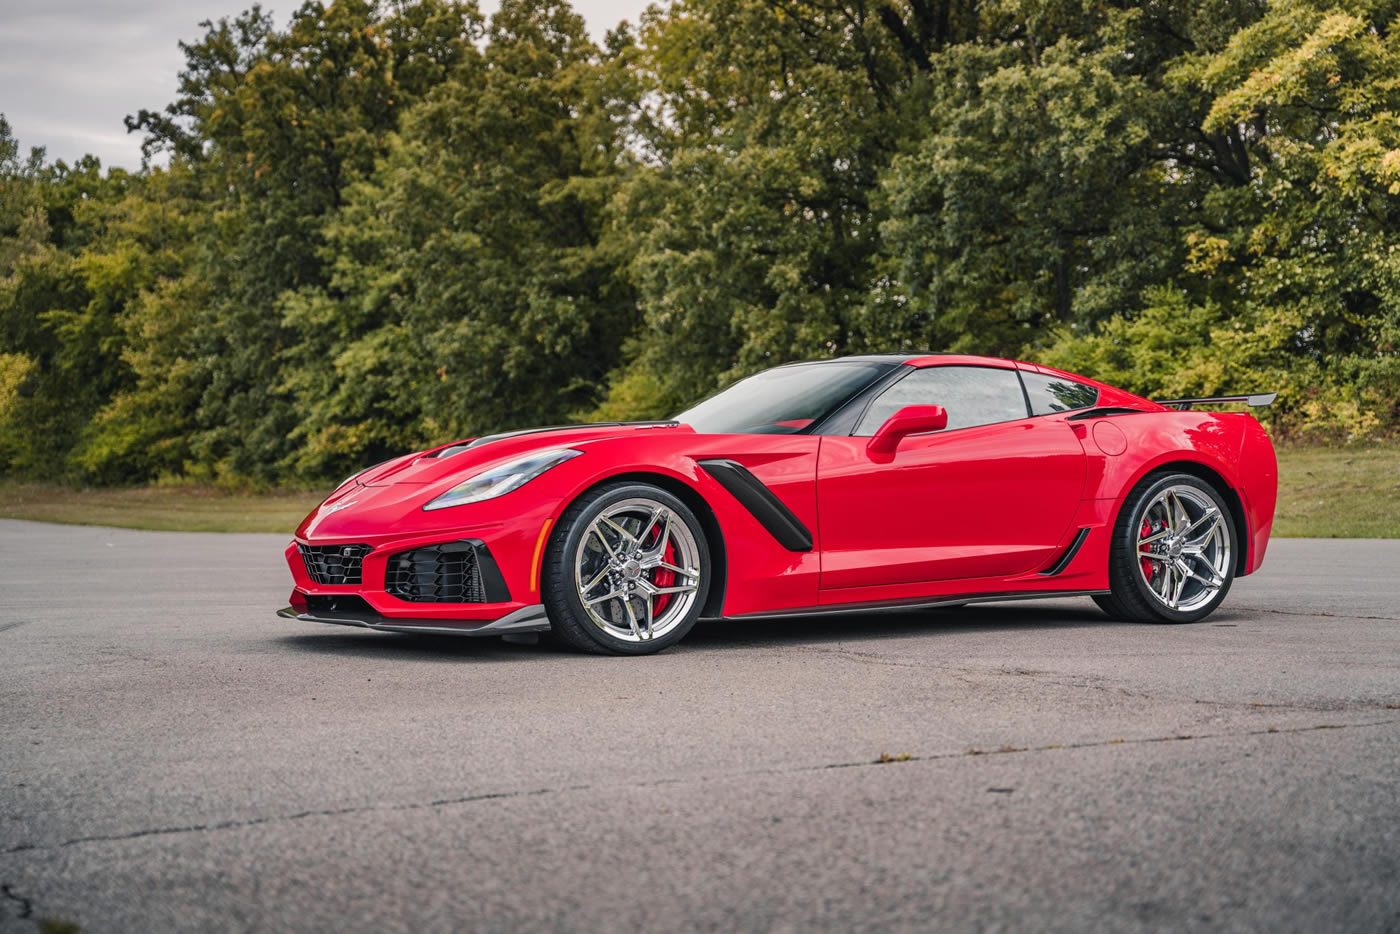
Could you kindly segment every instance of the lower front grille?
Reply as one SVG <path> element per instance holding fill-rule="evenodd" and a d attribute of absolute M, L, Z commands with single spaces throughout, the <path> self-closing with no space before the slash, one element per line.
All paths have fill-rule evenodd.
<path fill-rule="evenodd" d="M 298 548 L 302 556 L 308 574 L 315 583 L 327 585 L 358 585 L 362 583 L 362 560 L 373 548 L 369 545 L 361 544 L 343 545 L 311 546 L 298 543 Z"/>
<path fill-rule="evenodd" d="M 464 541 L 444 543 L 392 555 L 388 560 L 385 588 L 388 593 L 404 601 L 426 603 L 485 603 L 487 599 L 475 545 Z"/>

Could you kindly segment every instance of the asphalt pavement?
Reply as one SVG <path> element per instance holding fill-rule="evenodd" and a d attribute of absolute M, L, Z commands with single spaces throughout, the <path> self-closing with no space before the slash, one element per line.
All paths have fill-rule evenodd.
<path fill-rule="evenodd" d="M 409 637 L 277 619 L 290 589 L 281 536 L 144 532 L 0 521 L 0 932 L 37 930 L 40 921 L 66 921 L 86 931 L 881 930 L 1400 932 L 1400 541 L 1276 540 L 1260 573 L 1241 581 L 1207 622 L 1177 627 L 1112 623 L 1087 599 L 981 605 L 935 612 L 702 624 L 676 649 L 645 659 L 589 657 L 492 640 Z"/>

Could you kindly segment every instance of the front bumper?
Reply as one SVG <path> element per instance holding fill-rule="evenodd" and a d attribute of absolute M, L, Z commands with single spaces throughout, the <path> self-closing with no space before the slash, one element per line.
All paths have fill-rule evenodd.
<path fill-rule="evenodd" d="M 540 535 L 532 542 L 524 530 L 474 529 L 456 536 L 450 533 L 357 536 L 354 542 L 297 538 L 283 552 L 296 588 L 290 602 L 300 615 L 303 601 L 310 599 L 313 607 L 335 598 L 356 598 L 367 605 L 359 615 L 379 625 L 439 625 L 451 629 L 474 629 L 541 603 L 537 581 L 528 574 Z M 479 585 L 462 603 L 412 599 L 401 591 L 391 592 L 386 578 L 390 559 L 399 553 L 441 547 L 472 550 L 476 557 L 475 577 Z M 358 576 L 344 582 L 313 579 L 299 548 L 303 545 L 321 548 L 355 547 L 362 551 Z M 482 540 L 484 531 L 491 538 L 490 547 Z M 348 599 L 347 605 L 359 605 Z"/>
<path fill-rule="evenodd" d="M 527 605 L 496 619 L 488 620 L 448 620 L 441 618 L 405 618 L 384 616 L 362 601 L 358 601 L 362 606 L 353 605 L 352 601 L 322 599 L 302 610 L 289 606 L 277 611 L 278 616 L 303 621 L 355 626 L 380 631 L 446 635 L 485 636 L 549 631 L 551 627 L 542 604 Z"/>

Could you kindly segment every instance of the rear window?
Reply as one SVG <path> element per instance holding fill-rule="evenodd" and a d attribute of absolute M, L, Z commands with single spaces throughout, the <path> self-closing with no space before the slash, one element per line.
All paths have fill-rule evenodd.
<path fill-rule="evenodd" d="M 1032 414 L 1038 416 L 1093 407 L 1098 401 L 1098 389 L 1063 377 L 1045 375 L 1027 371 L 1020 371 L 1032 410 Z"/>

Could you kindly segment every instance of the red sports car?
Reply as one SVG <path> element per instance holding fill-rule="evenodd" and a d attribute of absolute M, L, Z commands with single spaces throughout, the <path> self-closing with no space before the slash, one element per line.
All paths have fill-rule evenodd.
<path fill-rule="evenodd" d="M 549 631 L 578 650 L 622 654 L 654 653 L 682 639 L 700 617 L 733 619 L 1088 594 L 1114 618 L 1155 622 L 1199 621 L 1222 603 L 1234 577 L 1256 571 L 1265 555 L 1275 508 L 1277 478 L 1274 448 L 1258 421 L 1246 414 L 1191 411 L 1193 403 L 1270 403 L 1272 394 L 1154 402 L 1093 380 L 1028 363 L 963 355 L 889 354 L 781 366 L 742 380 L 668 421 L 540 428 L 454 442 L 376 465 L 346 480 L 302 522 L 285 554 L 296 584 L 283 616 L 390 631 L 490 635 Z"/>

